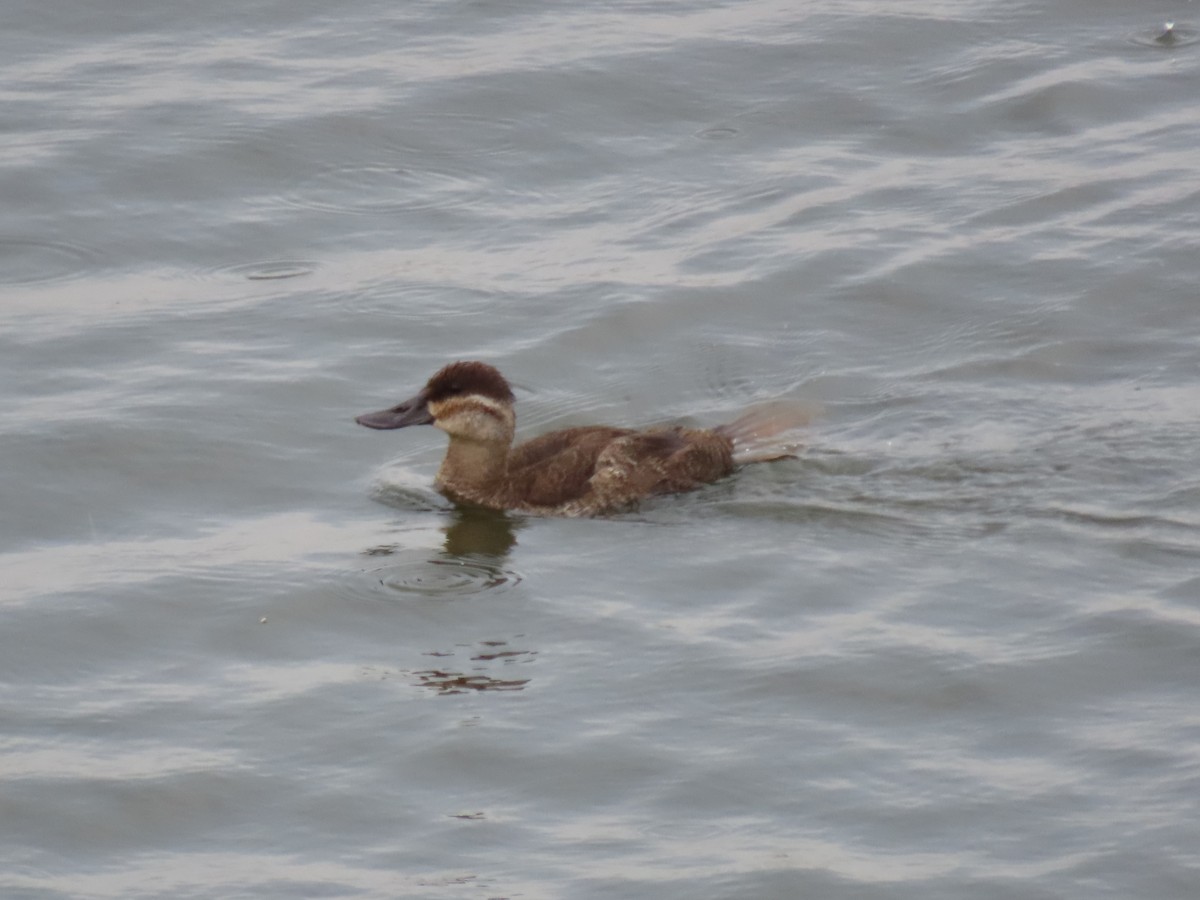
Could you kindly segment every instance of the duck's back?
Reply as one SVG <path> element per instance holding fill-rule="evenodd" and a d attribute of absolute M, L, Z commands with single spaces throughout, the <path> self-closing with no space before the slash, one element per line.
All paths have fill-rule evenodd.
<path fill-rule="evenodd" d="M 551 432 L 514 447 L 509 453 L 507 487 L 513 498 L 530 507 L 557 507 L 580 499 L 590 491 L 590 481 L 596 470 L 597 462 L 604 450 L 615 440 L 634 433 L 632 430 L 606 426 L 585 426 Z"/>
<path fill-rule="evenodd" d="M 728 474 L 733 470 L 732 441 L 716 431 L 675 427 L 642 431 L 604 426 L 593 426 L 568 429 L 541 436 L 511 450 L 507 482 L 508 503 L 529 509 L 571 515 L 589 515 L 621 509 L 651 494 L 691 490 Z"/>

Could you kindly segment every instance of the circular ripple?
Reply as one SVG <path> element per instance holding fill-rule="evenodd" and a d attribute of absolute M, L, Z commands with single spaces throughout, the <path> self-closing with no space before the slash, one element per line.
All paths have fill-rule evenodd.
<path fill-rule="evenodd" d="M 696 133 L 697 137 L 708 140 L 727 140 L 739 135 L 738 129 L 727 126 L 716 126 L 704 129 Z"/>
<path fill-rule="evenodd" d="M 1153 29 L 1136 32 L 1129 37 L 1131 41 L 1142 46 L 1158 48 L 1177 48 L 1191 45 L 1200 40 L 1200 30 L 1188 25 L 1171 22 L 1167 22 Z"/>
<path fill-rule="evenodd" d="M 426 551 L 396 551 L 386 547 L 368 549 L 367 554 L 373 558 L 386 557 L 388 564 L 364 570 L 355 577 L 355 583 L 374 595 L 413 595 L 437 598 L 467 596 L 489 591 L 506 590 L 521 581 L 521 575 L 503 567 L 498 561 L 466 558 L 431 558 Z"/>
<path fill-rule="evenodd" d="M 83 248 L 64 243 L 0 237 L 0 284 L 30 284 L 63 280 L 83 275 L 95 261 L 95 255 Z"/>
<path fill-rule="evenodd" d="M 329 212 L 368 215 L 460 206 L 477 201 L 483 189 L 477 180 L 450 172 L 421 171 L 394 166 L 373 165 L 357 167 L 338 167 L 325 170 L 284 198 L 285 202 L 297 207 Z"/>
<path fill-rule="evenodd" d="M 499 155 L 514 152 L 517 146 L 515 135 L 524 126 L 517 120 L 498 119 L 467 113 L 435 113 L 414 115 L 406 119 L 403 136 L 385 142 L 390 149 L 416 153 L 433 152 L 458 158 Z"/>
<path fill-rule="evenodd" d="M 384 587 L 393 590 L 430 595 L 461 594 L 473 594 L 510 584 L 516 578 L 498 565 L 464 561 L 438 560 L 427 560 L 423 565 L 402 568 L 388 567 L 374 572 Z"/>
<path fill-rule="evenodd" d="M 266 261 L 238 264 L 222 267 L 214 270 L 215 274 L 255 281 L 280 280 L 306 276 L 314 273 L 318 267 L 317 263 L 304 260 L 271 260 Z"/>

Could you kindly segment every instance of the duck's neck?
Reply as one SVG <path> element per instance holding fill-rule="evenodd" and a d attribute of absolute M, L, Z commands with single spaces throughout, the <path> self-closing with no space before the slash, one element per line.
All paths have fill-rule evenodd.
<path fill-rule="evenodd" d="M 487 493 L 500 484 L 506 476 L 509 442 L 477 441 L 451 435 L 449 446 L 437 476 L 437 483 L 458 493 L 469 494 Z"/>

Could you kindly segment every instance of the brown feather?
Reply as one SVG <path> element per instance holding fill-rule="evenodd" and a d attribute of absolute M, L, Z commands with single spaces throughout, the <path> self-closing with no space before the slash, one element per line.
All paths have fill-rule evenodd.
<path fill-rule="evenodd" d="M 515 398 L 508 383 L 497 369 L 485 363 L 474 361 L 461 361 L 447 365 L 433 375 L 425 387 L 429 400 L 434 402 L 443 401 L 451 397 L 476 394 L 508 404 L 514 403 Z"/>
<path fill-rule="evenodd" d="M 728 425 L 709 429 L 670 427 L 639 430 L 606 426 L 583 426 L 551 432 L 512 448 L 514 394 L 498 370 L 482 362 L 453 362 L 432 376 L 417 400 L 426 397 L 433 424 L 450 435 L 450 444 L 438 476 L 437 486 L 454 499 L 493 508 L 552 515 L 583 516 L 602 514 L 627 508 L 649 495 L 693 490 L 730 474 L 739 462 L 777 457 L 793 448 L 779 443 L 780 436 L 800 423 L 797 415 L 750 413 Z"/>

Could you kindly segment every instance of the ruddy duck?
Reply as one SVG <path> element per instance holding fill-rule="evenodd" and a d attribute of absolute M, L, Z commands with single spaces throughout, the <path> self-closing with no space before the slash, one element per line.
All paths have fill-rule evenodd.
<path fill-rule="evenodd" d="M 514 394 L 498 369 L 478 361 L 459 361 L 441 368 L 414 397 L 392 408 L 357 416 L 356 422 L 372 429 L 393 429 L 429 423 L 449 434 L 450 442 L 434 484 L 453 500 L 500 510 L 559 516 L 590 516 L 623 510 L 649 495 L 693 490 L 730 474 L 736 465 L 793 456 L 794 446 L 779 441 L 782 434 L 805 423 L 807 416 L 793 408 L 753 411 L 728 424 L 709 429 L 666 427 L 643 430 L 605 426 L 585 426 L 553 431 L 512 448 L 515 429 Z"/>

